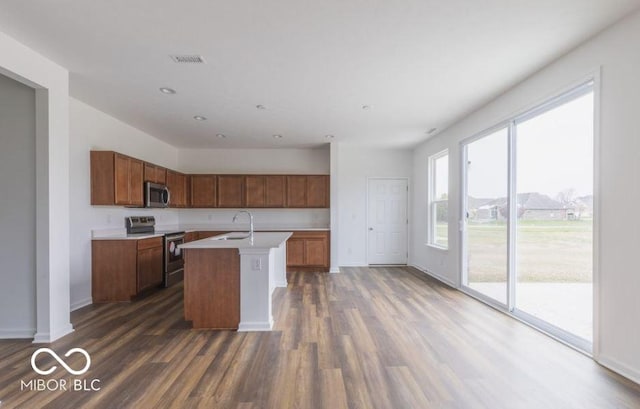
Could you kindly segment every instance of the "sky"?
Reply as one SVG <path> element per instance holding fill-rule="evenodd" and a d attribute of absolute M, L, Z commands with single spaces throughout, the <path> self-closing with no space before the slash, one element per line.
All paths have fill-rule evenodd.
<path fill-rule="evenodd" d="M 585 95 L 519 124 L 516 127 L 516 189 L 518 193 L 539 192 L 554 198 L 562 191 L 573 188 L 576 197 L 593 194 L 593 92 Z M 497 131 L 468 145 L 468 195 L 478 198 L 489 198 L 506 197 L 507 191 L 508 147 L 507 128 Z"/>

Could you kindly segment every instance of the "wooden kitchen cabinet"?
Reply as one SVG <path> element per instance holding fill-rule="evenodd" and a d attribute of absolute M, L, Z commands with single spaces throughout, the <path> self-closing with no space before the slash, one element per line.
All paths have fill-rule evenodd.
<path fill-rule="evenodd" d="M 119 205 L 135 207 L 142 207 L 144 202 L 143 191 L 143 162 L 137 159 L 133 158 L 111 151 L 91 151 L 90 155 L 91 167 L 90 165 L 91 179 L 91 205 Z"/>
<path fill-rule="evenodd" d="M 325 175 L 311 175 L 307 177 L 307 201 L 306 206 L 312 208 L 329 208 L 329 176 Z"/>
<path fill-rule="evenodd" d="M 163 241 L 162 237 L 146 239 L 137 241 L 137 292 L 139 293 L 150 288 L 156 287 L 162 284 L 163 280 Z"/>
<path fill-rule="evenodd" d="M 207 238 L 223 234 L 228 232 L 222 231 L 199 231 L 195 233 L 197 234 L 197 240 L 201 240 Z"/>
<path fill-rule="evenodd" d="M 190 175 L 190 184 L 191 188 L 190 197 L 190 207 L 195 208 L 213 208 L 217 207 L 217 199 L 216 195 L 217 187 L 216 175 Z"/>
<path fill-rule="evenodd" d="M 300 208 L 306 207 L 307 199 L 307 176 L 286 176 L 287 184 L 287 207 Z"/>
<path fill-rule="evenodd" d="M 245 177 L 245 206 L 249 208 L 281 208 L 286 206 L 286 177 L 281 175 L 249 175 Z"/>
<path fill-rule="evenodd" d="M 159 184 L 166 185 L 166 169 L 162 167 L 146 162 L 144 164 L 144 182 L 150 182 Z"/>
<path fill-rule="evenodd" d="M 166 172 L 166 184 L 170 193 L 170 202 L 169 207 L 174 207 L 181 208 L 188 207 L 189 202 L 188 199 L 189 188 L 187 175 L 167 169 Z"/>
<path fill-rule="evenodd" d="M 328 231 L 295 231 L 287 242 L 287 271 L 328 271 L 330 265 L 329 254 L 329 243 L 330 235 Z"/>
<path fill-rule="evenodd" d="M 186 243 L 198 240 L 198 232 L 194 231 L 192 232 L 186 232 L 185 235 L 185 240 L 184 238 L 185 243 Z"/>
<path fill-rule="evenodd" d="M 237 175 L 219 175 L 217 178 L 217 207 L 222 208 L 240 208 L 245 206 L 245 176 Z"/>
<path fill-rule="evenodd" d="M 329 175 L 296 175 L 294 176 L 287 176 L 286 185 L 287 183 L 287 207 L 294 208 L 329 208 Z"/>
<path fill-rule="evenodd" d="M 94 303 L 129 301 L 143 291 L 159 286 L 163 280 L 163 237 L 158 237 L 140 240 L 92 240 L 92 298 Z"/>

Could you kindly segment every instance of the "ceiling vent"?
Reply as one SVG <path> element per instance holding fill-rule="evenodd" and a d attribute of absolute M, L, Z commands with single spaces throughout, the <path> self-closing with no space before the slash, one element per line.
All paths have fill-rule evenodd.
<path fill-rule="evenodd" d="M 183 64 L 203 64 L 206 62 L 205 61 L 202 56 L 198 55 L 170 55 L 171 59 L 176 63 Z"/>

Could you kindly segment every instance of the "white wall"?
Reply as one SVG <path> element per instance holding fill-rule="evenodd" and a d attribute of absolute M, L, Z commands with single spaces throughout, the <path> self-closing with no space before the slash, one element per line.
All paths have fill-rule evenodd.
<path fill-rule="evenodd" d="M 113 206 L 90 206 L 90 150 L 112 150 L 174 169 L 176 169 L 178 153 L 177 149 L 76 99 L 70 98 L 70 169 L 71 243 L 70 262 L 71 308 L 75 309 L 91 303 L 91 230 L 96 229 L 124 228 L 124 217 L 132 215 L 155 215 L 158 224 L 178 225 L 178 211 L 170 209 L 130 209 Z"/>
<path fill-rule="evenodd" d="M 336 222 L 338 226 L 337 233 L 332 235 L 332 241 L 337 238 L 338 266 L 360 266 L 367 265 L 367 250 L 366 246 L 367 234 L 366 218 L 367 214 L 367 177 L 389 177 L 410 178 L 412 171 L 412 154 L 410 150 L 379 149 L 353 145 L 339 144 L 337 149 L 331 149 L 337 157 L 338 185 L 337 190 L 338 198 L 337 209 L 339 216 Z"/>
<path fill-rule="evenodd" d="M 636 182 L 640 171 L 640 138 L 638 120 L 640 109 L 640 57 L 637 40 L 640 36 L 640 14 L 636 13 L 607 30 L 539 72 L 486 106 L 472 114 L 415 150 L 414 161 L 413 251 L 411 261 L 414 265 L 423 267 L 451 282 L 458 282 L 460 249 L 457 227 L 457 221 L 460 211 L 460 178 L 459 142 L 575 84 L 590 74 L 601 69 L 600 130 L 600 148 L 597 152 L 599 167 L 597 174 L 596 204 L 599 208 L 599 278 L 596 317 L 599 335 L 594 341 L 595 359 L 640 383 L 640 318 L 640 275 L 638 271 L 636 254 L 640 245 L 640 219 L 634 217 L 636 204 L 640 202 L 640 185 Z M 428 156 L 444 148 L 450 149 L 450 251 L 442 252 L 426 247 L 426 191 L 426 161 Z"/>
<path fill-rule="evenodd" d="M 0 231 L 2 235 L 0 250 L 2 282 L 0 289 L 0 338 L 32 338 L 36 331 L 36 165 L 36 129 L 35 90 L 0 74 L 0 156 L 0 193 Z"/>
<path fill-rule="evenodd" d="M 68 123 L 68 71 L 6 35 L 0 33 L 0 73 L 35 89 L 36 121 L 36 170 L 36 314 L 37 320 L 35 342 L 49 342 L 72 331 L 69 312 L 69 180 L 68 151 L 69 146 Z"/>
<path fill-rule="evenodd" d="M 261 174 L 329 174 L 329 144 L 318 148 L 300 149 L 180 149 L 178 158 L 178 168 L 185 173 Z"/>

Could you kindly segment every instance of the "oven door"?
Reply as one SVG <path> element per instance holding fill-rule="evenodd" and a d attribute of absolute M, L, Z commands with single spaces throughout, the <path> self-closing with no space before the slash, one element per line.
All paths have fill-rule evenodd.
<path fill-rule="evenodd" d="M 183 256 L 182 251 L 178 246 L 184 243 L 184 234 L 178 234 L 176 235 L 169 235 L 165 236 L 165 247 L 164 251 L 165 255 L 164 266 L 165 274 L 164 285 L 167 287 L 177 282 L 182 280 L 183 276 L 184 259 Z"/>

